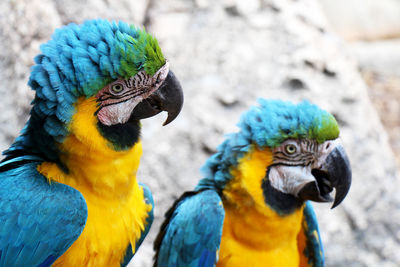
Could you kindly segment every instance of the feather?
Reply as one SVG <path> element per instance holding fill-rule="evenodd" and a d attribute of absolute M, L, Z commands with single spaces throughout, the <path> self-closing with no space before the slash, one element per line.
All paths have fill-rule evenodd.
<path fill-rule="evenodd" d="M 0 224 L 0 266 L 37 266 L 47 261 L 50 263 L 65 251 L 80 234 L 83 229 L 87 214 L 86 204 L 81 194 L 70 187 L 55 183 L 49 188 L 46 179 L 36 171 L 36 163 L 29 163 L 16 168 L 0 173 L 0 220 L 4 223 Z M 71 208 L 79 213 L 69 213 Z M 19 158 L 18 160 L 26 160 L 26 158 Z"/>
<path fill-rule="evenodd" d="M 156 239 L 154 247 L 156 251 L 155 262 L 154 266 L 196 266 L 209 267 L 214 266 L 222 234 L 222 227 L 224 219 L 224 210 L 220 198 L 216 192 L 211 190 L 204 190 L 202 191 L 187 192 L 178 199 L 170 210 L 166 214 L 166 220 L 161 227 L 160 232 Z M 208 265 L 201 265 L 204 263 Z"/>

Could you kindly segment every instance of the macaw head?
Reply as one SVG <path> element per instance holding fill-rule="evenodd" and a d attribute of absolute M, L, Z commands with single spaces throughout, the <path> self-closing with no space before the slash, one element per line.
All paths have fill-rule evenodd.
<path fill-rule="evenodd" d="M 178 116 L 183 103 L 183 96 L 180 84 L 169 68 L 169 64 L 163 55 L 156 39 L 145 31 L 123 22 L 118 23 L 100 20 L 87 20 L 83 25 L 71 24 L 56 30 L 51 40 L 41 46 L 41 53 L 35 59 L 35 64 L 32 68 L 29 84 L 36 93 L 31 112 L 31 117 L 21 135 L 5 154 L 11 156 L 21 150 L 33 151 L 52 161 L 57 160 L 60 146 L 68 136 L 73 136 L 82 143 L 92 147 L 101 142 L 116 151 L 129 149 L 138 141 L 140 130 L 139 120 L 167 111 L 168 117 L 164 124 L 168 124 Z"/>
<path fill-rule="evenodd" d="M 341 144 L 338 125 L 334 117 L 329 113 L 306 101 L 300 103 L 296 105 L 288 102 L 260 99 L 260 106 L 253 107 L 243 115 L 238 125 L 241 131 L 230 135 L 220 146 L 216 154 L 209 159 L 203 169 L 207 177 L 213 177 L 211 180 L 207 178 L 200 182 L 199 186 L 207 186 L 211 183 L 222 191 L 226 190 L 242 196 L 247 195 L 259 206 L 268 206 L 280 214 L 289 214 L 308 200 L 319 202 L 326 202 L 333 201 L 333 208 L 342 202 L 349 190 L 351 182 L 351 170 L 348 158 Z M 334 188 L 336 192 L 335 198 L 330 197 Z"/>

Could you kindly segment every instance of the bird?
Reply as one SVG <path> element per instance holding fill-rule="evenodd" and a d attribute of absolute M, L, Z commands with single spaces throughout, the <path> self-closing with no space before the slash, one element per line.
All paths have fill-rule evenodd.
<path fill-rule="evenodd" d="M 153 199 L 149 188 L 138 182 L 136 176 L 142 151 L 140 120 L 154 116 L 163 111 L 169 113 L 164 125 L 174 120 L 180 112 L 183 104 L 183 92 L 180 84 L 164 56 L 156 38 L 145 30 L 122 21 L 110 21 L 103 19 L 92 19 L 79 24 L 72 23 L 55 30 L 49 41 L 40 46 L 41 52 L 35 57 L 28 83 L 35 92 L 29 119 L 20 134 L 6 151 L 0 165 L 0 266 L 123 266 L 127 265 L 148 232 L 153 220 Z"/>
<path fill-rule="evenodd" d="M 310 201 L 321 202 L 333 202 L 332 208 L 338 206 L 345 198 L 350 188 L 352 176 L 350 163 L 339 136 L 339 126 L 333 115 L 306 100 L 296 104 L 288 101 L 259 99 L 259 105 L 253 106 L 242 115 L 238 125 L 239 131 L 229 134 L 202 168 L 203 176 L 193 191 L 184 192 L 167 212 L 154 244 L 154 267 L 186 266 L 195 267 L 224 266 L 315 266 L 324 266 L 324 253 L 316 216 Z M 335 191 L 335 199 L 330 195 Z"/>

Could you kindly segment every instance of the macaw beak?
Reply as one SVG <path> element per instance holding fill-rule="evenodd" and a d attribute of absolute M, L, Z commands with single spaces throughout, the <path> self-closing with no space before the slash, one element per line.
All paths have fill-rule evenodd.
<path fill-rule="evenodd" d="M 130 120 L 138 120 L 147 118 L 155 115 L 163 111 L 167 111 L 168 115 L 166 120 L 163 124 L 164 126 L 170 123 L 177 117 L 181 110 L 183 105 L 183 93 L 182 88 L 179 82 L 172 71 L 169 71 L 165 81 L 161 84 L 160 88 L 151 95 L 139 103 L 134 109 L 131 116 Z"/>
<path fill-rule="evenodd" d="M 334 208 L 340 204 L 346 196 L 349 190 L 351 184 L 352 174 L 350 164 L 347 156 L 342 146 L 339 145 L 332 150 L 320 168 L 311 170 L 312 174 L 315 178 L 315 181 L 305 184 L 298 194 L 299 197 L 305 200 L 310 200 L 318 202 L 331 202 L 332 200 L 330 193 L 335 187 L 336 193 L 332 208 Z"/>

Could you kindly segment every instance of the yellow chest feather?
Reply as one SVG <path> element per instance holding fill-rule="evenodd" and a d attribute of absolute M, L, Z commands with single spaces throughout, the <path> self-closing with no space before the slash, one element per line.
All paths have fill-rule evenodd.
<path fill-rule="evenodd" d="M 264 218 L 258 214 L 246 215 L 245 219 L 234 211 L 226 211 L 223 229 L 223 234 L 220 246 L 219 260 L 217 265 L 218 267 L 227 266 L 258 266 L 263 267 L 267 266 L 276 267 L 286 266 L 284 267 L 299 266 L 300 260 L 297 238 L 301 228 L 301 216 L 300 212 L 294 214 L 292 218 L 287 218 L 287 221 L 274 222 L 264 221 L 262 220 L 270 220 L 270 218 Z"/>
<path fill-rule="evenodd" d="M 130 194 L 121 199 L 104 198 L 94 195 L 90 188 L 83 186 L 74 186 L 85 198 L 88 209 L 88 215 L 85 227 L 81 235 L 73 244 L 52 266 L 119 266 L 124 257 L 129 244 L 131 244 L 134 250 L 136 241 L 139 240 L 141 232 L 144 230 L 147 213 L 151 210 L 151 206 L 145 203 L 143 195 L 143 189 L 135 182 L 132 186 Z"/>
<path fill-rule="evenodd" d="M 303 207 L 292 214 L 284 216 L 279 215 L 265 204 L 261 185 L 261 181 L 265 176 L 267 167 L 272 163 L 272 155 L 267 151 L 253 150 L 240 161 L 237 169 L 232 171 L 233 179 L 223 192 L 225 198 L 224 202 L 225 214 L 222 239 L 220 246 L 218 267 L 233 266 L 254 266 L 289 267 L 299 266 L 300 260 L 297 238 L 300 231 L 303 213 Z"/>
<path fill-rule="evenodd" d="M 119 266 L 124 257 L 128 245 L 132 243 L 132 249 L 135 249 L 135 244 L 144 229 L 148 213 L 153 208 L 144 201 L 143 189 L 137 184 L 136 175 L 142 150 L 140 141 L 129 150 L 123 151 L 114 151 L 108 142 L 101 136 L 96 127 L 96 121 L 93 115 L 97 106 L 93 99 L 81 99 L 76 106 L 77 110 L 69 127 L 72 134 L 66 138 L 59 148 L 62 152 L 61 157 L 62 162 L 68 167 L 69 173 L 64 173 L 55 163 L 45 162 L 38 166 L 38 171 L 48 178 L 50 182 L 54 181 L 66 184 L 76 189 L 84 196 L 88 209 L 88 215 L 85 227 L 81 235 L 63 255 L 57 259 L 53 266 Z"/>

